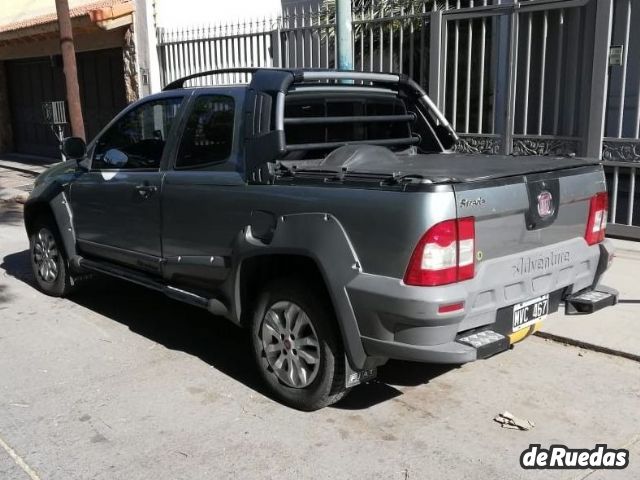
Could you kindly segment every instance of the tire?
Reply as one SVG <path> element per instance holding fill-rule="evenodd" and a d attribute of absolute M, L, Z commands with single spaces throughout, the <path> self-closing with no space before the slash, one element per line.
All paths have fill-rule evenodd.
<path fill-rule="evenodd" d="M 275 397 L 288 406 L 305 411 L 313 411 L 337 402 L 347 393 L 345 386 L 345 354 L 337 329 L 336 320 L 326 295 L 318 294 L 321 290 L 295 278 L 275 279 L 262 291 L 254 310 L 250 329 L 253 351 L 260 374 Z"/>
<path fill-rule="evenodd" d="M 32 232 L 30 236 L 30 262 L 38 289 L 48 295 L 55 297 L 62 297 L 68 295 L 73 289 L 73 282 L 70 275 L 67 260 L 56 224 L 50 217 L 43 216 L 37 219 L 34 223 Z"/>

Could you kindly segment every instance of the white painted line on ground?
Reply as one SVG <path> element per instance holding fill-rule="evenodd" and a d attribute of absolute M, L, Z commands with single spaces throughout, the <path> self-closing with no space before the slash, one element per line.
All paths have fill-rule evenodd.
<path fill-rule="evenodd" d="M 11 457 L 20 468 L 33 480 L 41 480 L 37 473 L 16 453 L 0 436 L 0 445 Z"/>

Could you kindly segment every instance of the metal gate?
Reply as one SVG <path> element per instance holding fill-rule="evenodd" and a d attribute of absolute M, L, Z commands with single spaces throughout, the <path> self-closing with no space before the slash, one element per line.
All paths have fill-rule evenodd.
<path fill-rule="evenodd" d="M 640 217 L 639 204 L 636 200 L 637 184 L 636 171 L 640 161 L 640 31 L 637 27 L 640 23 L 640 0 L 615 0 L 612 22 L 611 49 L 608 70 L 608 85 L 606 101 L 606 118 L 602 156 L 607 174 L 610 195 L 609 232 L 640 239 Z"/>
<path fill-rule="evenodd" d="M 42 102 L 66 99 L 64 76 L 61 59 L 57 57 L 43 57 L 21 60 L 7 61 L 8 87 L 15 148 L 17 152 L 59 158 L 58 142 L 49 125 L 44 124 L 42 109 Z M 91 138 L 127 104 L 124 87 L 124 67 L 121 48 L 100 51 L 77 53 L 77 59 L 79 83 L 87 138 Z"/>
<path fill-rule="evenodd" d="M 470 8 L 443 12 L 441 60 L 438 102 L 464 140 L 458 146 L 459 150 L 478 153 L 504 153 L 518 155 L 562 155 L 587 153 L 583 142 L 588 126 L 586 121 L 588 105 L 578 100 L 589 97 L 595 11 L 595 2 L 529 2 L 489 6 L 484 1 L 481 8 Z"/>

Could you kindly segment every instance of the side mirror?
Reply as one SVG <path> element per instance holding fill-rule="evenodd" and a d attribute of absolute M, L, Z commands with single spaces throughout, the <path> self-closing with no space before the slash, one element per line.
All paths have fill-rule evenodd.
<path fill-rule="evenodd" d="M 76 137 L 68 137 L 62 140 L 61 150 L 67 160 L 80 160 L 85 157 L 86 153 L 86 146 L 85 142 L 82 138 Z"/>
<path fill-rule="evenodd" d="M 457 140 L 456 136 L 452 132 L 451 130 L 443 125 L 439 124 L 440 125 L 436 125 L 434 129 L 437 136 L 444 149 L 448 150 L 452 148 L 455 144 Z"/>
<path fill-rule="evenodd" d="M 120 168 L 124 166 L 128 161 L 128 156 L 123 152 L 117 149 L 109 149 L 104 155 L 103 162 L 107 165 L 112 168 Z"/>

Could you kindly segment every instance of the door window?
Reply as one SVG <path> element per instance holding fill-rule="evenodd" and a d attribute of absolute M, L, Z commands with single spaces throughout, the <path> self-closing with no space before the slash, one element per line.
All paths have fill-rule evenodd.
<path fill-rule="evenodd" d="M 137 107 L 127 113 L 113 124 L 98 140 L 95 147 L 92 165 L 93 170 L 117 169 L 158 170 L 167 139 L 183 98 L 167 98 L 147 102 Z"/>
<path fill-rule="evenodd" d="M 234 120 L 234 101 L 231 97 L 216 95 L 203 95 L 196 99 L 195 105 L 189 116 L 181 142 L 176 161 L 176 169 L 194 168 L 215 163 L 226 161 L 231 154 L 233 138 Z"/>

